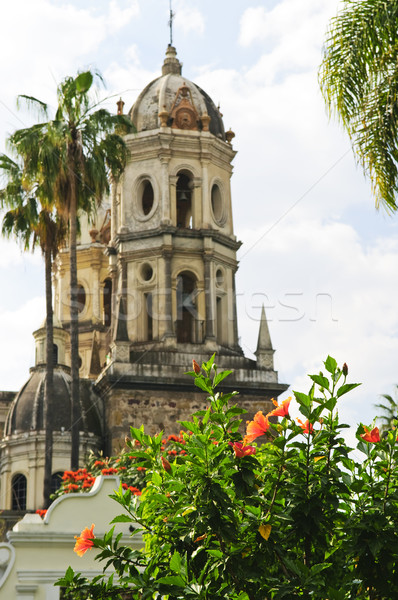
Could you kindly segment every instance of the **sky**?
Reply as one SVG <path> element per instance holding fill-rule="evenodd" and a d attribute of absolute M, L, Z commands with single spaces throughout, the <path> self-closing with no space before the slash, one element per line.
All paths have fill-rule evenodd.
<path fill-rule="evenodd" d="M 349 366 L 349 380 L 363 384 L 341 400 L 340 417 L 349 424 L 370 423 L 378 412 L 374 405 L 383 393 L 392 393 L 398 381 L 398 280 L 398 217 L 376 210 L 369 183 L 357 166 L 346 135 L 335 120 L 329 120 L 319 89 L 318 72 L 326 30 L 340 3 L 336 0 L 174 0 L 173 44 L 183 65 L 183 74 L 204 89 L 221 108 L 226 129 L 232 128 L 236 135 L 232 144 L 236 151 L 232 188 L 235 234 L 243 243 L 238 255 L 237 293 L 240 342 L 245 354 L 251 358 L 256 348 L 261 306 L 265 306 L 280 381 L 291 385 L 290 390 L 308 391 L 310 383 L 306 374 L 320 371 L 328 354 Z M 15 0 L 2 7 L 0 53 L 8 58 L 0 63 L 0 151 L 4 151 L 6 136 L 33 121 L 16 107 L 17 94 L 33 95 L 54 106 L 56 85 L 66 76 L 88 67 L 100 70 L 106 82 L 107 105 L 112 111 L 120 95 L 129 110 L 141 89 L 159 74 L 169 39 L 169 0 Z M 23 254 L 15 242 L 0 239 L 0 338 L 0 390 L 18 390 L 26 380 L 34 360 L 33 332 L 44 319 L 44 268 L 40 254 Z"/>

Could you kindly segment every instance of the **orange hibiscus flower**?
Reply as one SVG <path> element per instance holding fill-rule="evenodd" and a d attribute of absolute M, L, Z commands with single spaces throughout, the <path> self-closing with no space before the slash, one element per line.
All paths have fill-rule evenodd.
<path fill-rule="evenodd" d="M 364 427 L 365 433 L 360 435 L 361 438 L 365 441 L 372 443 L 376 443 L 380 442 L 380 436 L 378 427 L 373 428 L 372 431 L 368 431 L 370 430 L 365 426 Z"/>
<path fill-rule="evenodd" d="M 272 400 L 274 405 L 277 407 L 269 413 L 269 416 L 286 417 L 289 415 L 289 406 L 291 401 L 291 397 L 288 398 L 284 400 L 283 400 L 280 406 L 276 400 Z"/>
<path fill-rule="evenodd" d="M 93 530 L 95 525 L 92 524 L 91 528 L 86 527 L 79 536 L 75 536 L 76 541 L 75 545 L 74 550 L 80 557 L 84 555 L 85 552 L 94 546 L 94 542 L 95 536 Z"/>
<path fill-rule="evenodd" d="M 303 423 L 298 417 L 297 420 L 299 424 L 302 429 L 304 434 L 312 434 L 314 433 L 314 429 L 312 423 L 310 423 L 308 419 Z"/>
<path fill-rule="evenodd" d="M 247 427 L 246 435 L 243 441 L 244 446 L 256 439 L 256 438 L 265 434 L 268 430 L 270 426 L 268 419 L 268 414 L 265 418 L 261 410 L 255 414 L 253 421 L 248 422 Z"/>

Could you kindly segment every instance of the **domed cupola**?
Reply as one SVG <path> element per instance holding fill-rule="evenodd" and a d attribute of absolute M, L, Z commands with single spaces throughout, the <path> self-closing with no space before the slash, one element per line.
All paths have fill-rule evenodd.
<path fill-rule="evenodd" d="M 128 114 L 136 127 L 137 132 L 153 130 L 162 127 L 170 127 L 174 129 L 208 131 L 222 140 L 226 140 L 225 132 L 221 114 L 212 100 L 199 86 L 185 78 L 181 74 L 182 66 L 176 55 L 175 47 L 169 45 L 166 52 L 166 56 L 162 69 L 162 76 L 156 79 L 146 86 L 139 96 Z"/>
<path fill-rule="evenodd" d="M 6 420 L 5 437 L 21 434 L 27 432 L 32 433 L 44 430 L 44 394 L 46 378 L 46 370 L 44 365 L 40 365 L 31 369 L 31 374 L 28 380 L 20 390 L 12 404 Z M 55 409 L 51 415 L 53 432 L 68 432 L 71 425 L 71 377 L 68 367 L 57 365 L 54 370 L 54 392 L 53 405 Z M 99 412 L 100 400 L 83 379 L 81 385 L 81 431 L 91 436 L 102 436 L 101 418 Z"/>
<path fill-rule="evenodd" d="M 30 369 L 30 377 L 18 393 L 12 403 L 5 423 L 4 436 L 0 443 L 0 508 L 13 509 L 35 509 L 41 506 L 44 474 L 45 438 L 45 407 L 46 367 L 44 362 L 46 330 L 43 326 L 34 333 L 36 345 L 36 365 Z M 71 383 L 70 368 L 58 361 L 64 362 L 64 345 L 67 334 L 62 328 L 58 320 L 54 319 L 54 371 L 54 395 L 52 399 L 51 421 L 52 439 L 52 468 L 55 488 L 58 475 L 70 467 L 71 443 Z M 85 456 L 91 451 L 97 452 L 103 448 L 102 403 L 101 398 L 94 392 L 92 382 L 88 380 L 80 380 L 80 456 Z"/>

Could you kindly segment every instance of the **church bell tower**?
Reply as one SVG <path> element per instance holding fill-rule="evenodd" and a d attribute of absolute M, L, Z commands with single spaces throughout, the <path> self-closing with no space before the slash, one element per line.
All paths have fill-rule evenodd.
<path fill-rule="evenodd" d="M 233 369 L 233 375 L 225 380 L 224 391 L 235 389 L 240 392 L 239 402 L 251 415 L 258 410 L 268 410 L 270 398 L 277 396 L 288 387 L 279 383 L 273 364 L 273 350 L 264 313 L 262 317 L 256 361 L 245 357 L 238 343 L 235 279 L 238 264 L 235 256 L 240 245 L 234 234 L 230 183 L 235 152 L 232 146 L 233 132 L 224 130 L 222 115 L 206 92 L 183 76 L 175 48 L 169 44 L 162 68 L 162 75 L 147 85 L 128 113 L 137 131 L 125 137 L 130 156 L 121 180 L 114 182 L 109 206 L 110 228 L 106 238 L 92 235 L 92 240 L 81 248 L 81 284 L 86 297 L 91 299 L 82 315 L 80 340 L 86 353 L 82 358 L 82 376 L 95 378 L 95 389 L 103 397 L 108 431 L 107 449 L 112 453 L 129 430 L 130 424 L 138 427 L 143 423 L 147 432 L 152 433 L 162 430 L 172 433 L 178 429 L 178 421 L 189 418 L 193 411 L 203 407 L 206 399 L 194 390 L 191 379 L 183 375 L 191 366 L 193 357 L 199 362 L 206 360 L 215 352 L 219 368 Z M 95 254 L 99 267 L 95 270 L 89 268 Z M 124 103 L 120 99 L 117 111 L 122 112 Z M 59 316 L 67 324 L 67 312 Z M 67 277 L 67 262 L 61 259 Z M 62 275 L 55 290 L 61 290 Z"/>

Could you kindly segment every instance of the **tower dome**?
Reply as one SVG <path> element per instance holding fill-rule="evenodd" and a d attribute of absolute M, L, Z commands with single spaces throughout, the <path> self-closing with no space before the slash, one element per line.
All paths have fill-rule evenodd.
<path fill-rule="evenodd" d="M 138 132 L 157 129 L 161 127 L 170 127 L 180 129 L 208 131 L 225 142 L 226 139 L 222 115 L 210 97 L 197 85 L 181 75 L 182 65 L 177 58 L 176 50 L 173 46 L 169 45 L 166 51 L 166 55 L 162 69 L 162 76 L 149 83 L 139 95 L 129 114 Z"/>
<path fill-rule="evenodd" d="M 8 414 L 4 433 L 5 437 L 28 432 L 36 432 L 44 430 L 44 394 L 46 378 L 46 371 L 45 366 L 37 366 L 32 369 L 29 379 L 20 390 L 12 404 Z M 71 377 L 68 368 L 58 365 L 54 370 L 54 391 L 53 406 L 57 408 L 51 413 L 52 428 L 54 432 L 69 431 L 71 423 Z M 82 379 L 80 396 L 81 410 L 81 423 L 80 430 L 90 435 L 101 437 L 102 433 L 101 420 L 99 412 L 100 399 L 93 392 L 91 383 Z"/>
<path fill-rule="evenodd" d="M 18 510 L 31 510 L 42 506 L 47 432 L 45 397 L 47 374 L 44 360 L 46 328 L 43 326 L 34 332 L 36 351 L 36 365 L 30 371 L 30 377 L 17 394 L 9 409 L 5 425 L 3 437 L 0 441 L 0 506 L 7 509 Z M 64 365 L 64 347 L 67 334 L 60 326 L 59 320 L 54 319 L 54 350 L 53 393 L 50 403 L 49 422 L 51 433 L 51 486 L 53 492 L 58 487 L 61 474 L 70 467 L 72 406 L 71 397 L 71 381 L 70 368 Z M 103 448 L 103 425 L 102 400 L 94 391 L 92 381 L 83 378 L 80 382 L 79 438 L 80 456 L 86 456 L 91 452 L 97 452 Z"/>

